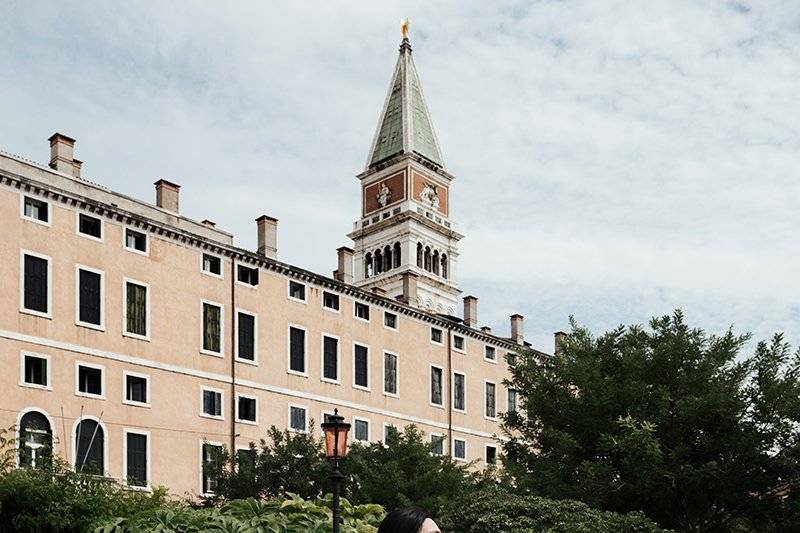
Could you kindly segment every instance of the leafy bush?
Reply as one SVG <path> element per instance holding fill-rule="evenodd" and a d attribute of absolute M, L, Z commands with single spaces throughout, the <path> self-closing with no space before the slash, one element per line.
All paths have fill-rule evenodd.
<path fill-rule="evenodd" d="M 229 532 L 252 533 L 329 533 L 332 524 L 331 497 L 318 498 L 314 501 L 306 501 L 295 494 L 286 499 L 279 499 L 262 502 L 251 498 L 246 500 L 233 500 L 217 508 L 194 509 L 187 507 L 178 509 L 150 510 L 133 517 L 116 519 L 95 529 L 95 533 L 143 533 L 155 531 L 182 533 L 215 533 Z M 344 498 L 341 502 L 342 533 L 375 533 L 384 515 L 383 507 L 376 505 L 353 506 Z"/>
<path fill-rule="evenodd" d="M 447 507 L 438 522 L 443 531 L 457 533 L 618 533 L 667 533 L 640 513 L 633 513 L 625 515 L 595 510 L 582 503 L 569 500 L 552 500 L 531 496 L 522 496 L 497 488 L 486 488 Z"/>

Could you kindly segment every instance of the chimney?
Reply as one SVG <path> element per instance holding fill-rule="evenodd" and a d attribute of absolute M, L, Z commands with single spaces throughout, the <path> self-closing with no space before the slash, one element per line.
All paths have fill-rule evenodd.
<path fill-rule="evenodd" d="M 51 157 L 49 165 L 54 170 L 74 176 L 79 178 L 82 162 L 74 159 L 74 148 L 75 140 L 65 135 L 55 132 L 48 140 L 50 143 L 50 149 Z"/>
<path fill-rule="evenodd" d="M 523 332 L 523 323 L 524 317 L 519 314 L 514 314 L 510 316 L 511 326 L 511 337 L 512 341 L 518 344 L 523 344 L 524 337 Z"/>
<path fill-rule="evenodd" d="M 384 296 L 386 293 L 385 289 L 378 287 L 373 287 L 370 289 L 372 293 L 378 296 Z"/>
<path fill-rule="evenodd" d="M 216 224 L 214 221 L 208 219 L 204 219 L 201 223 L 206 226 L 213 228 L 217 225 Z"/>
<path fill-rule="evenodd" d="M 348 247 L 343 246 L 337 249 L 338 261 L 338 267 L 336 271 L 334 271 L 334 278 L 337 280 L 347 284 L 352 284 L 354 279 L 353 272 L 353 257 L 354 251 Z"/>
<path fill-rule="evenodd" d="M 258 244 L 258 253 L 270 259 L 277 259 L 277 227 L 278 221 L 277 219 L 266 215 L 262 215 L 256 219 L 257 224 Z"/>
<path fill-rule="evenodd" d="M 482 332 L 487 334 L 491 334 L 492 330 L 491 327 L 487 326 L 484 326 L 480 328 Z"/>
<path fill-rule="evenodd" d="M 478 298 L 470 295 L 463 297 L 463 314 L 464 322 L 468 327 L 473 328 L 477 327 L 477 308 Z"/>
<path fill-rule="evenodd" d="M 562 352 L 564 344 L 567 340 L 568 334 L 562 331 L 558 331 L 554 333 L 554 355 L 560 355 Z"/>
<path fill-rule="evenodd" d="M 418 301 L 417 288 L 417 281 L 419 276 L 413 272 L 408 271 L 403 273 L 402 278 L 402 282 L 403 292 L 400 300 L 408 305 L 417 306 Z"/>
<path fill-rule="evenodd" d="M 156 205 L 161 208 L 168 210 L 176 214 L 179 212 L 179 194 L 180 186 L 164 179 L 160 179 L 154 183 L 156 190 Z"/>

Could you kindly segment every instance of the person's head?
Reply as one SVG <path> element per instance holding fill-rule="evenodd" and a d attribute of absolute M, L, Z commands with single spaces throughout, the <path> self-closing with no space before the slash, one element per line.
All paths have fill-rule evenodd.
<path fill-rule="evenodd" d="M 389 513 L 385 518 L 378 529 L 378 533 L 441 533 L 435 522 L 430 518 L 427 512 L 420 508 L 416 507 L 407 507 L 397 509 Z"/>

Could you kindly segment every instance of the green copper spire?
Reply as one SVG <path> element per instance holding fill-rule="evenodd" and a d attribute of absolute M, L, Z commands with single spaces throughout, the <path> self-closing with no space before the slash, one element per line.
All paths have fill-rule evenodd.
<path fill-rule="evenodd" d="M 393 156 L 405 153 L 415 153 L 440 166 L 444 165 L 440 150 L 412 57 L 409 39 L 404 36 L 388 94 L 380 118 L 367 163 L 367 168 Z"/>

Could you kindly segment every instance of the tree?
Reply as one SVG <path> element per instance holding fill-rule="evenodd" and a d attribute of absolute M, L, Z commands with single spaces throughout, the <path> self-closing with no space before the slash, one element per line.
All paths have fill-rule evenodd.
<path fill-rule="evenodd" d="M 596 508 L 623 512 L 640 510 L 663 526 L 689 531 L 788 531 L 786 521 L 797 517 L 796 502 L 800 492 L 800 351 L 793 356 L 780 334 L 769 343 L 759 342 L 751 356 L 741 353 L 750 337 L 728 331 L 718 337 L 687 325 L 680 310 L 671 315 L 652 319 L 649 330 L 640 326 L 620 327 L 596 338 L 573 322 L 572 332 L 558 356 L 544 360 L 521 356 L 512 367 L 512 383 L 520 398 L 520 411 L 504 415 L 506 469 L 520 489 L 539 495 L 580 500 Z"/>

